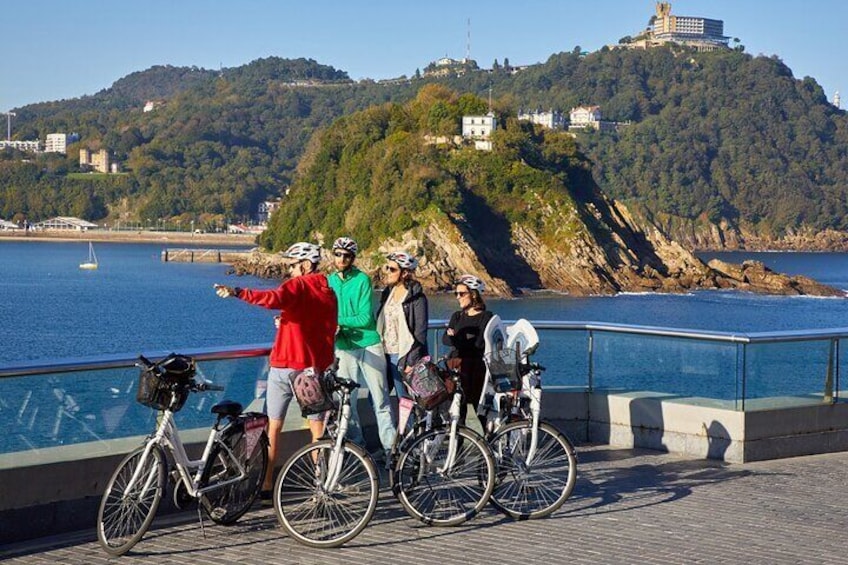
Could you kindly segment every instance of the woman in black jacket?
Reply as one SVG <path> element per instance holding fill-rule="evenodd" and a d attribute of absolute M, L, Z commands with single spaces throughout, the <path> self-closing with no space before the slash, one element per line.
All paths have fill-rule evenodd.
<path fill-rule="evenodd" d="M 377 329 L 381 336 L 386 353 L 390 376 L 398 397 L 409 397 L 400 374 L 410 369 L 424 357 L 428 355 L 427 333 L 428 323 L 428 303 L 421 284 L 414 279 L 414 272 L 418 265 L 418 260 L 405 252 L 400 251 L 389 254 L 384 269 L 384 279 L 386 286 L 381 295 L 380 305 L 377 312 Z"/>
<path fill-rule="evenodd" d="M 450 346 L 448 366 L 459 370 L 462 387 L 467 401 L 475 411 L 485 385 L 486 369 L 483 359 L 485 348 L 484 331 L 493 314 L 487 310 L 482 295 L 485 289 L 483 281 L 471 274 L 461 275 L 455 285 L 455 294 L 461 309 L 452 314 L 446 331 L 442 339 L 444 344 Z M 461 415 L 462 422 L 465 422 L 467 407 L 463 405 Z"/>

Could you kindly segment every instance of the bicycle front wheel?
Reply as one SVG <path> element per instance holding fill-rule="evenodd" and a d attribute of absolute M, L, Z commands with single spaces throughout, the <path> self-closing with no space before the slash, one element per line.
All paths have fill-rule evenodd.
<path fill-rule="evenodd" d="M 116 556 L 125 554 L 141 539 L 148 529 L 156 513 L 166 485 L 166 461 L 162 449 L 155 445 L 145 459 L 144 454 L 144 446 L 127 455 L 119 465 L 108 482 L 98 510 L 97 533 L 99 542 L 107 553 Z M 129 489 L 131 479 L 138 469 L 137 477 Z"/>
<path fill-rule="evenodd" d="M 229 525 L 234 523 L 245 514 L 252 505 L 261 489 L 268 458 L 266 433 L 262 432 L 253 445 L 248 445 L 248 435 L 241 430 L 226 436 L 213 446 L 207 468 L 203 476 L 203 485 L 209 486 L 236 478 L 240 475 L 239 463 L 245 472 L 245 477 L 239 481 L 210 491 L 202 496 L 201 501 L 205 510 L 211 519 L 218 524 Z"/>
<path fill-rule="evenodd" d="M 423 434 L 408 444 L 400 454 L 394 469 L 393 491 L 409 514 L 429 525 L 444 526 L 458 525 L 474 517 L 487 503 L 494 487 L 495 464 L 488 446 L 476 432 L 460 426 L 457 430 L 457 450 L 453 467 L 445 469 L 449 446 L 449 431 L 445 429 L 432 430 Z"/>
<path fill-rule="evenodd" d="M 492 504 L 502 512 L 515 519 L 528 519 L 544 517 L 559 509 L 572 492 L 576 481 L 576 457 L 574 448 L 568 439 L 553 426 L 544 422 L 539 423 L 536 450 L 529 464 L 527 460 L 532 438 L 532 421 L 520 421 L 508 424 L 495 433 L 489 442 L 498 467 L 496 483 L 491 500 Z"/>
<path fill-rule="evenodd" d="M 312 547 L 337 547 L 354 538 L 368 523 L 374 514 L 378 497 L 378 475 L 376 467 L 367 452 L 356 444 L 345 442 L 342 446 L 341 461 L 338 467 L 337 481 L 330 481 L 334 440 L 322 440 L 303 447 L 293 454 L 283 466 L 274 488 L 274 505 L 279 521 L 288 534 L 299 542 Z"/>

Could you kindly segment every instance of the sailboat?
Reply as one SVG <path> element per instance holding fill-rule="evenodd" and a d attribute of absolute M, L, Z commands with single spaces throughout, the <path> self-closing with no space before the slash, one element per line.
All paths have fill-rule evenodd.
<path fill-rule="evenodd" d="M 84 262 L 79 265 L 80 269 L 90 270 L 94 270 L 98 268 L 98 261 L 96 255 L 94 251 L 93 244 L 89 241 L 89 253 L 87 261 Z"/>

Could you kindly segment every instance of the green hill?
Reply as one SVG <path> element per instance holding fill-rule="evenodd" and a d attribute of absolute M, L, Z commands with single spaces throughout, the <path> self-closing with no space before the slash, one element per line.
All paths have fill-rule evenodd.
<path fill-rule="evenodd" d="M 521 108 L 569 109 L 580 104 L 600 105 L 605 119 L 632 122 L 617 133 L 580 133 L 577 143 L 590 162 L 593 177 L 602 190 L 670 226 L 705 225 L 722 221 L 750 233 L 776 236 L 799 228 L 848 230 L 848 150 L 845 113 L 830 105 L 813 79 L 797 80 L 780 60 L 731 51 L 708 53 L 662 49 L 632 51 L 603 49 L 584 57 L 577 52 L 555 54 L 545 63 L 513 74 L 503 69 L 438 80 L 420 79 L 382 84 L 350 81 L 345 73 L 309 60 L 260 59 L 244 66 L 220 71 L 159 67 L 127 76 L 98 95 L 17 109 L 16 139 L 42 137 L 53 131 L 79 132 L 86 147 L 108 147 L 130 177 L 114 186 L 66 180 L 63 175 L 76 169 L 73 146 L 66 161 L 29 169 L 17 162 L 20 156 L 5 152 L 0 157 L 0 215 L 8 218 L 20 212 L 35 220 L 53 213 L 68 213 L 80 190 L 102 200 L 99 214 L 123 212 L 141 218 L 211 215 L 231 218 L 249 215 L 264 198 L 282 194 L 293 181 L 299 158 L 316 159 L 307 147 L 313 133 L 361 109 L 385 113 L 385 104 L 410 102 L 423 85 L 438 81 L 454 91 L 487 98 L 490 87 L 503 124 Z M 404 190 L 415 192 L 411 209 L 448 205 L 449 185 L 414 167 L 412 171 L 371 171 L 372 176 L 404 175 Z M 446 134 L 459 131 L 455 114 L 437 128 Z M 166 101 L 153 112 L 142 113 L 141 104 L 149 98 Z M 419 182 L 441 189 L 423 196 L 409 188 Z M 409 220 L 379 218 L 375 231 Z"/>

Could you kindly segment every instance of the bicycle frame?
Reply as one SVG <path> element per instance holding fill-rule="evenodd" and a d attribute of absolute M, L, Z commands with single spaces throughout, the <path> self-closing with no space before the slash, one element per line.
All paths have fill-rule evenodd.
<path fill-rule="evenodd" d="M 452 470 L 456 460 L 457 450 L 457 429 L 460 417 L 460 413 L 462 401 L 462 393 L 458 391 L 454 393 L 449 411 L 450 419 L 450 427 L 448 449 L 448 453 L 444 465 L 436 469 L 440 473 L 446 473 Z M 437 449 L 442 440 L 435 442 Z"/>
<path fill-rule="evenodd" d="M 487 413 L 487 431 L 489 435 L 496 433 L 500 428 L 511 420 L 515 411 L 519 409 L 521 399 L 528 399 L 531 424 L 531 439 L 525 462 L 527 466 L 531 465 L 536 453 L 538 441 L 538 428 L 540 420 L 542 391 L 540 382 L 541 378 L 539 369 L 534 368 L 521 377 L 522 384 L 521 390 L 501 393 L 494 393 L 492 406 Z M 496 413 L 494 417 L 490 416 L 492 412 Z M 521 416 L 527 418 L 526 414 Z M 501 409 L 506 406 L 506 410 Z"/>
<path fill-rule="evenodd" d="M 154 446 L 165 446 L 173 457 L 175 466 L 186 489 L 189 496 L 197 498 L 208 492 L 239 482 L 246 477 L 246 470 L 227 445 L 219 440 L 230 424 L 219 429 L 218 422 L 211 429 L 204 449 L 201 458 L 197 460 L 191 460 L 188 456 L 174 421 L 174 413 L 170 410 L 166 410 L 161 413 L 160 421 L 153 436 L 146 441 L 145 448 L 139 464 L 136 468 L 124 491 L 125 496 L 132 491 L 140 477 L 141 471 Z M 238 476 L 200 488 L 203 473 L 207 466 L 212 449 L 216 442 L 231 455 L 230 460 L 238 467 Z M 155 480 L 156 474 L 152 470 L 141 491 L 145 493 Z M 190 471 L 194 470 L 193 477 Z"/>
<path fill-rule="evenodd" d="M 323 486 L 327 492 L 331 492 L 337 487 L 343 461 L 343 456 L 344 452 L 342 446 L 346 436 L 349 424 L 351 408 L 350 409 L 351 394 L 346 388 L 342 388 L 342 396 L 336 433 L 334 440 L 334 445 L 329 457 L 327 477 L 324 477 Z M 328 422 L 331 413 L 329 411 L 325 424 Z"/>

